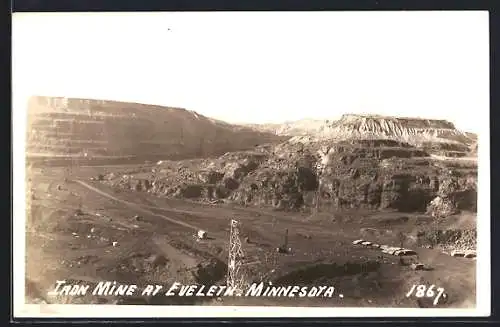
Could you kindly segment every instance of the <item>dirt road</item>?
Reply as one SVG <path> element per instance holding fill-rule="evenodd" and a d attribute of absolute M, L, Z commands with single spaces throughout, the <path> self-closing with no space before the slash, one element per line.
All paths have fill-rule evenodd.
<path fill-rule="evenodd" d="M 196 231 L 200 230 L 200 228 L 178 220 L 162 215 L 157 214 L 149 210 L 145 209 L 141 206 L 131 202 L 119 199 L 112 195 L 102 191 L 80 180 L 76 180 L 75 182 L 85 187 L 90 190 L 110 199 L 121 203 L 132 208 L 137 211 L 145 213 L 151 215 L 159 217 L 173 223 Z"/>

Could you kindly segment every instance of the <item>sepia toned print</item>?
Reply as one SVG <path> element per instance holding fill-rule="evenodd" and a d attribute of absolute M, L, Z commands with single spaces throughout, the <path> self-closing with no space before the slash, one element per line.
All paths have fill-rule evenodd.
<path fill-rule="evenodd" d="M 269 119 L 260 111 L 246 110 L 238 121 L 236 99 L 220 105 L 235 108 L 231 115 L 215 110 L 212 101 L 205 111 L 202 98 L 193 109 L 176 99 L 171 107 L 166 100 L 109 96 L 86 85 L 86 92 L 45 92 L 26 91 L 25 170 L 25 304 L 45 306 L 57 304 L 125 307 L 129 305 L 202 306 L 345 308 L 476 309 L 478 305 L 476 272 L 480 257 L 478 243 L 479 170 L 482 133 L 460 116 L 451 116 L 452 111 L 387 109 L 382 104 L 361 110 L 346 100 L 341 108 L 333 99 L 324 110 L 304 107 L 300 110 L 275 107 L 283 93 L 276 97 L 256 86 L 264 103 L 270 96 Z M 214 82 L 205 86 L 222 97 L 221 87 L 231 82 Z M 173 82 L 163 90 L 147 93 L 178 95 Z M 184 25 L 172 23 L 164 33 L 181 33 Z M 193 69 L 188 75 L 208 81 L 207 76 Z M 193 98 L 207 93 L 192 85 Z M 354 86 L 338 84 L 333 95 Z M 237 93 L 254 97 L 250 88 Z M 190 29 L 183 42 L 197 34 Z M 269 71 L 270 77 L 277 82 L 281 78 Z M 301 81 L 301 88 L 316 86 Z M 290 87 L 289 97 L 298 97 Z M 220 50 L 209 48 L 212 55 Z"/>

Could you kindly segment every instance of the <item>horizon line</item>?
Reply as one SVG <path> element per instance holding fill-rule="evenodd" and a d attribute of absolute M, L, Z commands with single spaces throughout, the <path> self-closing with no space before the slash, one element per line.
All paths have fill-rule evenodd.
<path fill-rule="evenodd" d="M 153 107 L 160 107 L 163 109 L 169 109 L 189 111 L 212 120 L 215 120 L 234 125 L 247 126 L 281 125 L 305 121 L 314 121 L 318 122 L 323 121 L 337 121 L 341 119 L 345 116 L 350 116 L 371 117 L 382 118 L 405 119 L 423 120 L 434 121 L 442 121 L 451 123 L 455 129 L 466 133 L 479 134 L 475 130 L 474 132 L 457 128 L 456 124 L 451 120 L 446 118 L 427 118 L 416 116 L 407 116 L 385 115 L 370 113 L 351 113 L 347 112 L 340 114 L 340 118 L 336 118 L 318 117 L 314 118 L 310 117 L 306 117 L 294 120 L 287 120 L 276 122 L 262 122 L 258 123 L 244 122 L 232 122 L 222 119 L 209 116 L 198 111 L 189 109 L 183 106 L 171 106 L 164 104 L 160 104 L 144 102 L 118 100 L 114 99 L 110 99 L 87 97 L 73 97 L 35 94 L 28 97 L 27 105 L 28 109 L 31 101 L 37 98 L 50 98 L 55 99 L 78 100 L 100 101 L 117 103 L 141 105 L 151 107 L 148 109 L 161 109 Z"/>

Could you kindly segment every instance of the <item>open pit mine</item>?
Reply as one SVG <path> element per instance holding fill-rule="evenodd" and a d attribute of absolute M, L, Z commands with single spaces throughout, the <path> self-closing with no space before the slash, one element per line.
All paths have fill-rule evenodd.
<path fill-rule="evenodd" d="M 232 125 L 184 109 L 110 101 L 41 97 L 32 97 L 28 105 L 27 166 L 27 301 L 33 303 L 83 303 L 158 304 L 403 307 L 475 307 L 475 271 L 477 192 L 477 135 L 459 130 L 448 120 L 345 114 L 338 120 L 308 120 L 271 125 Z M 146 286 L 151 284 L 166 285 L 236 285 L 244 289 L 255 283 L 272 283 L 277 287 L 308 288 L 333 285 L 332 297 L 222 297 L 138 296 L 47 296 L 58 280 L 96 285 L 103 281 Z M 419 284 L 434 285 L 442 290 L 439 300 L 407 296 L 412 287 Z"/>

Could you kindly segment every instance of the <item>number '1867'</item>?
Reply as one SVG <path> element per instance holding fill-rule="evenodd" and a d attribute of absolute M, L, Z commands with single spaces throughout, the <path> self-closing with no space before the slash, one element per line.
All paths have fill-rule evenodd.
<path fill-rule="evenodd" d="M 410 290 L 406 295 L 406 297 L 409 297 L 413 295 L 418 298 L 422 298 L 425 297 L 430 298 L 434 298 L 433 305 L 437 305 L 441 297 L 447 297 L 444 293 L 444 288 L 440 287 L 438 288 L 433 284 L 428 287 L 427 286 L 422 284 L 418 285 L 414 284 Z"/>

